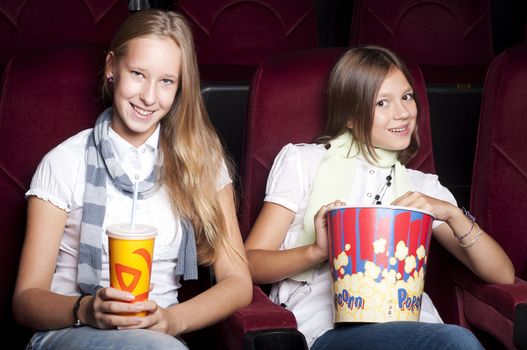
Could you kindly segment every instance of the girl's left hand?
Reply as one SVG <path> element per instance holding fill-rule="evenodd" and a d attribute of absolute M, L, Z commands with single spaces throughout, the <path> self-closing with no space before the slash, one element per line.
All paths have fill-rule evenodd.
<path fill-rule="evenodd" d="M 395 200 L 392 205 L 414 208 L 427 211 L 433 214 L 436 220 L 447 221 L 454 216 L 458 208 L 448 202 L 431 197 L 419 192 L 408 192 L 403 195 Z"/>
<path fill-rule="evenodd" d="M 159 306 L 155 301 L 151 300 L 147 300 L 147 301 L 136 303 L 136 306 L 140 306 L 142 310 L 147 312 L 146 316 L 142 317 L 142 320 L 140 324 L 134 326 L 124 327 L 117 327 L 121 330 L 130 329 L 137 329 L 141 328 L 153 330 L 168 334 L 169 330 L 168 313 L 166 309 Z"/>
<path fill-rule="evenodd" d="M 321 207 L 316 214 L 314 219 L 315 235 L 315 241 L 313 245 L 317 258 L 318 262 L 322 262 L 327 260 L 329 255 L 329 244 L 327 228 L 327 224 L 326 215 L 329 210 L 337 206 L 342 206 L 346 204 L 340 200 L 336 200 Z"/>

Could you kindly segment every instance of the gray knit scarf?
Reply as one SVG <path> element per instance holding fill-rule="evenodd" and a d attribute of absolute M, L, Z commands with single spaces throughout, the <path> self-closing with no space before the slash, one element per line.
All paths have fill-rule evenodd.
<path fill-rule="evenodd" d="M 132 199 L 134 184 L 116 161 L 109 138 L 109 128 L 112 116 L 112 109 L 108 107 L 98 118 L 94 128 L 88 139 L 86 150 L 86 183 L 81 224 L 77 283 L 82 293 L 93 294 L 102 286 L 99 285 L 102 266 L 102 243 L 103 235 L 102 228 L 105 216 L 106 204 L 106 179 L 108 175 L 115 186 L 125 195 Z M 194 229 L 188 219 L 181 218 L 182 238 L 175 274 L 182 275 L 185 280 L 197 279 L 197 259 Z M 158 190 L 159 176 L 163 156 L 159 155 L 150 175 L 138 185 L 138 200 L 142 200 L 150 197 Z"/>

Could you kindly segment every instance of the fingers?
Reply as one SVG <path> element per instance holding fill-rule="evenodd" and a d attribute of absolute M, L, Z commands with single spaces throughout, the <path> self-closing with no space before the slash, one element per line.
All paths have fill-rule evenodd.
<path fill-rule="evenodd" d="M 340 200 L 335 200 L 335 201 L 322 206 L 317 213 L 316 216 L 324 216 L 327 212 L 328 211 L 336 207 L 345 205 L 345 202 L 344 202 Z"/>
<path fill-rule="evenodd" d="M 419 192 L 408 192 L 396 199 L 392 204 L 393 205 L 419 209 L 429 209 L 432 203 L 431 202 L 432 198 L 429 197 Z"/>
<path fill-rule="evenodd" d="M 156 324 L 160 323 L 161 317 L 159 312 L 158 314 L 158 310 L 162 310 L 158 306 L 156 302 L 152 301 L 147 301 L 136 304 L 140 305 L 141 309 L 146 312 L 146 315 L 142 317 L 135 317 L 136 320 L 140 322 L 134 323 L 123 324 L 118 326 L 117 329 L 121 330 L 132 329 L 145 328 L 152 329 L 156 329 Z M 127 318 L 132 318 L 131 316 Z"/>
<path fill-rule="evenodd" d="M 340 206 L 345 205 L 345 203 L 339 200 L 337 200 L 321 207 L 315 216 L 314 220 L 315 232 L 315 242 L 313 245 L 313 261 L 320 262 L 327 260 L 328 256 L 328 240 L 326 226 L 327 226 L 326 213 L 333 208 Z"/>
<path fill-rule="evenodd" d="M 134 300 L 136 298 L 133 294 L 113 288 L 109 287 L 111 288 L 102 288 L 96 292 L 96 298 L 99 298 L 103 300 L 117 300 L 125 302 L 129 302 Z"/>
<path fill-rule="evenodd" d="M 325 225 L 326 217 L 326 213 L 330 210 L 338 206 L 342 206 L 346 204 L 345 203 L 339 200 L 335 201 L 322 206 L 316 214 L 314 219 L 315 223 L 315 228 L 320 227 L 324 227 Z"/>
<path fill-rule="evenodd" d="M 143 302 L 133 303 L 134 297 L 132 294 L 112 288 L 102 288 L 97 292 L 93 301 L 93 315 L 97 327 L 101 329 L 127 327 L 139 327 L 145 318 L 135 315 L 140 312 L 155 312 L 157 305 L 153 302 Z"/>
<path fill-rule="evenodd" d="M 430 212 L 438 219 L 445 216 L 443 213 L 445 210 L 445 206 L 446 202 L 428 196 L 422 193 L 418 192 L 408 192 L 403 195 L 395 200 L 392 204 L 393 205 L 423 210 Z"/>

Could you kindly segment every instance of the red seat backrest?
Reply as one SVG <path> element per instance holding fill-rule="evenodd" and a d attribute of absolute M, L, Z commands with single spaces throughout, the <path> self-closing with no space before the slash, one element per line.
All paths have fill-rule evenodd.
<path fill-rule="evenodd" d="M 53 147 L 77 132 L 92 126 L 103 107 L 100 98 L 98 77 L 103 68 L 105 55 L 102 47 L 88 46 L 90 47 L 73 47 L 50 51 L 43 50 L 37 54 L 16 56 L 6 67 L 2 94 L 0 98 L 0 192 L 2 196 L 0 203 L 0 221 L 4 224 L 0 234 L 0 246 L 2 250 L 0 261 L 2 267 L 0 297 L 0 313 L 3 325 L 9 329 L 8 334 L 17 334 L 16 325 L 11 313 L 11 301 L 25 229 L 26 201 L 23 195 L 28 189 L 33 174 L 42 157 Z M 8 348 L 21 348 L 25 338 L 13 335 L 1 341 L 18 341 L 22 343 Z"/>
<path fill-rule="evenodd" d="M 0 48 L 0 66 L 4 66 L 13 55 L 28 51 L 61 44 L 78 44 L 82 43 L 101 44 L 108 44 L 119 26 L 128 15 L 128 0 L 110 0 L 106 1 L 94 0 L 55 0 L 51 1 L 31 0 L 2 0 L 0 4 Z"/>
<path fill-rule="evenodd" d="M 257 65 L 265 56 L 278 52 L 307 48 L 317 47 L 317 34 L 313 0 L 218 0 L 214 1 L 206 0 L 178 0 L 176 9 L 188 18 L 193 28 L 193 33 L 198 55 L 198 63 L 204 64 Z"/>
<path fill-rule="evenodd" d="M 504 51 L 496 57 L 489 69 L 484 87 L 472 181 L 471 202 L 471 210 L 478 222 L 505 250 L 514 264 L 517 277 L 527 280 L 527 255 L 525 251 L 527 244 L 527 203 L 524 196 L 527 191 L 527 120 L 527 100 L 524 93 L 527 88 L 527 44 L 524 43 Z"/>
<path fill-rule="evenodd" d="M 273 56 L 263 61 L 258 68 L 251 83 L 248 114 L 246 122 L 245 148 L 242 163 L 242 205 L 240 215 L 240 224 L 243 236 L 246 237 L 262 206 L 267 177 L 275 157 L 282 147 L 288 143 L 310 143 L 323 132 L 326 112 L 326 86 L 328 77 L 333 66 L 346 49 L 342 48 L 329 48 L 325 49 L 316 49 Z M 418 67 L 413 64 L 409 64 L 416 88 L 416 95 L 421 105 L 420 133 L 421 147 L 419 153 L 412 161 L 409 166 L 426 172 L 435 172 L 432 150 L 428 103 L 423 78 Z"/>
<path fill-rule="evenodd" d="M 391 49 L 407 60 L 412 60 L 421 65 L 427 81 L 436 82 L 461 82 L 482 83 L 486 68 L 493 58 L 493 50 L 490 0 L 473 0 L 469 1 L 449 0 L 392 0 L 388 2 L 373 0 L 355 0 L 352 18 L 350 45 L 355 46 L 367 44 L 377 44 Z"/>
<path fill-rule="evenodd" d="M 375 43 L 392 49 L 407 59 L 411 59 L 419 63 L 444 65 L 488 64 L 492 60 L 493 54 L 490 10 L 490 1 L 426 0 L 391 0 L 388 7 L 385 3 L 374 0 L 355 0 L 350 41 L 351 46 L 369 43 Z"/>

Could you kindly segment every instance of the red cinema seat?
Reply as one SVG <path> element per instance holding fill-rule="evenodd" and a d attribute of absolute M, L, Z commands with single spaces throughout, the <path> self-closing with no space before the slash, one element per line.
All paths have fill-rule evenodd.
<path fill-rule="evenodd" d="M 481 226 L 500 244 L 510 257 L 516 270 L 517 282 L 512 285 L 485 285 L 476 280 L 461 289 L 466 317 L 466 322 L 471 326 L 489 333 L 509 349 L 527 348 L 527 281 L 527 203 L 523 194 L 527 192 L 527 141 L 526 134 L 527 102 L 523 93 L 527 87 L 527 46 L 526 43 L 507 49 L 497 56 L 490 67 L 485 81 L 474 165 L 471 196 L 471 210 Z"/>
<path fill-rule="evenodd" d="M 350 38 L 350 45 L 376 44 L 390 48 L 406 59 L 412 60 L 420 64 L 427 82 L 440 83 L 483 83 L 486 69 L 493 57 L 490 0 L 473 0 L 469 1 L 447 0 L 395 0 L 387 2 L 372 0 L 355 0 L 354 5 Z"/>
<path fill-rule="evenodd" d="M 55 0 L 51 1 L 29 0 L 3 0 L 0 4 L 0 49 L 0 68 L 4 67 L 10 58 L 17 54 L 53 46 L 79 44 L 108 44 L 119 26 L 128 15 L 128 0 L 110 0 L 106 1 L 88 0 Z"/>
<path fill-rule="evenodd" d="M 215 1 L 201 0 L 177 0 L 177 11 L 183 14 L 191 22 L 203 81 L 249 81 L 256 67 L 264 57 L 274 53 L 309 48 L 317 47 L 317 34 L 313 0 L 219 0 Z"/>

